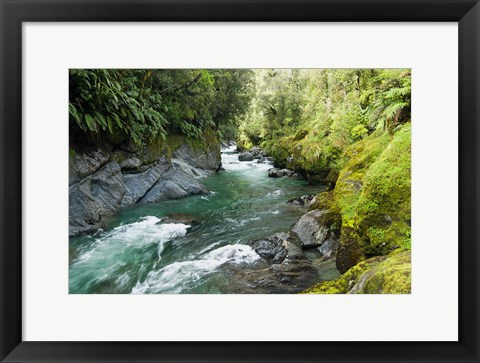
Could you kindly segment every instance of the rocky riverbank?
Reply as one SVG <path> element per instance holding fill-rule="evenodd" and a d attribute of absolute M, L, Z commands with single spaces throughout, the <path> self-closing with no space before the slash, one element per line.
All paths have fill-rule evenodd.
<path fill-rule="evenodd" d="M 69 166 L 69 235 L 73 236 L 81 234 L 94 232 L 104 225 L 104 217 L 114 214 L 121 208 L 140 203 L 157 202 L 170 199 L 177 199 L 193 194 L 208 193 L 207 188 L 197 179 L 215 172 L 221 168 L 220 143 L 214 143 L 204 148 L 197 147 L 184 143 L 174 149 L 154 144 L 141 149 L 131 147 L 131 145 L 123 145 L 119 147 L 104 146 L 95 148 L 89 147 L 79 147 L 70 151 Z"/>
<path fill-rule="evenodd" d="M 384 133 L 374 134 L 351 146 L 346 152 L 344 164 L 331 190 L 320 193 L 316 196 L 302 196 L 289 201 L 290 203 L 309 208 L 287 231 L 263 239 L 249 242 L 251 246 L 267 264 L 266 268 L 240 271 L 242 289 L 250 288 L 251 292 L 266 291 L 281 293 L 298 292 L 305 289 L 307 293 L 384 293 L 403 294 L 411 292 L 410 222 L 410 127 L 408 123 L 392 137 Z M 272 168 L 269 175 L 274 173 Z"/>

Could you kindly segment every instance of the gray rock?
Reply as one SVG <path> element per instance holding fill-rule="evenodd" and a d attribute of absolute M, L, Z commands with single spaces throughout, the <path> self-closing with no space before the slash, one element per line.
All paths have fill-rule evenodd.
<path fill-rule="evenodd" d="M 254 155 L 247 151 L 248 152 L 242 152 L 238 154 L 238 160 L 241 161 L 251 161 L 255 159 Z"/>
<path fill-rule="evenodd" d="M 268 237 L 259 240 L 251 241 L 249 244 L 262 258 L 268 262 L 275 263 L 281 263 L 286 260 L 304 259 L 305 257 L 301 244 L 296 235 L 288 231 L 289 232 L 280 232 Z"/>
<path fill-rule="evenodd" d="M 138 158 L 134 157 L 130 158 L 128 158 L 124 160 L 119 164 L 122 170 L 123 169 L 138 169 L 142 164 L 142 163 Z"/>
<path fill-rule="evenodd" d="M 283 169 L 280 171 L 284 174 L 282 175 L 285 176 L 290 177 L 294 175 L 296 173 L 292 170 L 288 169 Z"/>
<path fill-rule="evenodd" d="M 287 203 L 290 203 L 294 205 L 307 206 L 307 207 L 311 205 L 313 202 L 315 198 L 315 195 L 302 195 L 304 196 L 300 196 L 287 201 Z"/>
<path fill-rule="evenodd" d="M 91 192 L 97 203 L 100 209 L 102 216 L 110 215 L 116 212 L 120 206 L 125 192 L 124 179 L 118 163 L 114 161 L 108 163 L 91 177 Z"/>
<path fill-rule="evenodd" d="M 214 172 L 218 170 L 221 165 L 221 160 L 220 145 L 213 145 L 209 150 L 205 151 L 200 151 L 194 150 L 185 144 L 180 147 L 173 153 L 172 157 L 182 159 L 188 164 L 193 167 L 205 170 L 209 170 Z"/>
<path fill-rule="evenodd" d="M 91 193 L 90 184 L 90 179 L 88 178 L 75 185 L 69 187 L 69 236 L 79 235 L 77 234 L 92 232 L 101 227 L 101 215 L 94 198 Z"/>
<path fill-rule="evenodd" d="M 206 170 L 195 167 L 189 164 L 182 159 L 174 158 L 171 160 L 172 164 L 180 166 L 182 170 L 183 170 L 195 178 L 202 178 L 212 174 L 213 170 Z"/>
<path fill-rule="evenodd" d="M 280 263 L 284 261 L 287 255 L 287 249 L 283 245 L 283 240 L 281 235 L 278 234 L 262 239 L 250 242 L 250 246 L 254 249 L 256 253 L 262 257 L 266 261 L 274 263 Z"/>
<path fill-rule="evenodd" d="M 266 154 L 260 147 L 256 146 L 254 147 L 252 147 L 249 151 L 254 157 L 255 158 L 260 158 L 266 156 Z"/>
<path fill-rule="evenodd" d="M 272 168 L 268 170 L 268 177 L 279 178 L 277 177 L 282 177 L 284 176 L 283 171 L 275 168 Z"/>
<path fill-rule="evenodd" d="M 170 167 L 169 163 L 164 156 L 164 158 L 160 159 L 158 163 L 144 172 L 140 173 L 124 175 L 124 182 L 126 190 L 121 206 L 124 207 L 137 203 L 152 187 Z"/>
<path fill-rule="evenodd" d="M 108 162 L 109 158 L 107 154 L 106 154 L 100 150 L 95 151 L 82 154 L 76 154 L 69 158 L 69 185 L 76 183 L 95 172 Z"/>
<path fill-rule="evenodd" d="M 339 243 L 338 239 L 335 235 L 331 233 L 327 239 L 325 239 L 323 243 L 318 247 L 318 251 L 320 252 L 323 257 L 323 259 L 327 259 L 335 257 L 337 252 Z"/>
<path fill-rule="evenodd" d="M 157 202 L 170 199 L 178 199 L 193 194 L 208 193 L 208 189 L 204 186 L 196 179 L 177 165 L 173 165 L 166 173 L 164 173 L 157 183 L 138 201 L 142 203 L 151 202 Z"/>
<path fill-rule="evenodd" d="M 312 210 L 304 215 L 292 226 L 291 231 L 297 235 L 301 243 L 304 248 L 311 248 L 323 246 L 323 247 L 320 251 L 325 256 L 333 254 L 329 251 L 333 248 L 336 252 L 337 244 L 337 237 L 333 231 L 331 232 L 330 227 L 335 223 L 336 219 L 335 215 L 327 210 Z M 325 244 L 328 239 L 329 243 Z"/>
<path fill-rule="evenodd" d="M 78 183 L 71 185 L 69 189 L 69 235 L 71 236 L 94 231 L 102 226 L 102 217 L 110 215 L 116 212 L 120 207 L 125 191 L 125 187 L 123 183 L 123 178 L 120 167 L 116 161 L 110 161 L 93 174 L 83 179 Z"/>
<path fill-rule="evenodd" d="M 247 269 L 226 265 L 224 268 L 231 270 L 236 277 L 234 281 L 229 281 L 228 289 L 230 293 L 292 293 L 298 293 L 318 282 L 319 277 L 317 269 L 313 266 L 310 260 L 306 258 L 292 260 L 287 258 L 282 263 L 274 264 L 262 269 Z"/>

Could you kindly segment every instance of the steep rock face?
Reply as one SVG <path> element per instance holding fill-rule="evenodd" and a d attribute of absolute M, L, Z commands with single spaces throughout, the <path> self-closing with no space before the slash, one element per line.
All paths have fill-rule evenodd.
<path fill-rule="evenodd" d="M 95 231 L 102 225 L 102 217 L 110 215 L 116 212 L 120 207 L 125 191 L 123 180 L 120 167 L 117 162 L 113 161 L 107 163 L 92 174 L 69 186 L 69 235 L 73 235 Z"/>
<path fill-rule="evenodd" d="M 108 162 L 109 158 L 107 154 L 100 150 L 92 151 L 82 154 L 76 154 L 72 155 L 69 159 L 69 185 L 76 183 L 97 171 L 102 166 Z"/>
<path fill-rule="evenodd" d="M 178 199 L 192 194 L 207 193 L 208 191 L 197 179 L 208 175 L 216 171 L 221 165 L 220 149 L 212 144 L 205 150 L 196 150 L 187 145 L 180 145 L 174 153 L 175 158 L 171 159 L 166 155 L 165 146 L 160 143 L 154 143 L 141 150 L 124 145 L 120 148 L 110 148 L 71 153 L 69 161 L 69 236 L 93 232 L 102 227 L 103 223 L 103 217 L 114 214 L 122 207 L 126 207 L 138 203 L 157 202 L 169 199 Z"/>

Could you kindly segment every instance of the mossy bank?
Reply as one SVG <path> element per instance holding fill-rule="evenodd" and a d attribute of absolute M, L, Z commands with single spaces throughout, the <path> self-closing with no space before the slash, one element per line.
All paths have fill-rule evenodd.
<path fill-rule="evenodd" d="M 379 293 L 408 293 L 410 289 L 411 210 L 411 123 L 406 123 L 392 134 L 379 130 L 348 148 L 343 157 L 343 165 L 333 190 L 318 195 L 310 210 L 327 209 L 338 212 L 341 217 L 340 235 L 336 261 L 337 269 L 344 275 L 335 281 L 319 285 L 306 291 L 313 293 L 344 293 L 348 292 Z M 392 281 L 400 279 L 397 288 L 392 287 Z M 366 286 L 353 289 L 360 282 Z M 390 268 L 391 264 L 398 267 Z M 365 285 L 365 280 L 371 281 Z"/>

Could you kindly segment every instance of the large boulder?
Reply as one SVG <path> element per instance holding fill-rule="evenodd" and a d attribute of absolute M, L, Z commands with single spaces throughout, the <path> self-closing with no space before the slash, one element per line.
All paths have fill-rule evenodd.
<path fill-rule="evenodd" d="M 195 178 L 187 172 L 177 165 L 173 165 L 166 173 L 164 173 L 157 183 L 153 186 L 148 191 L 139 201 L 141 203 L 154 202 L 158 202 L 171 199 L 177 199 L 194 194 L 208 193 L 208 189 Z"/>
<path fill-rule="evenodd" d="M 272 168 L 268 170 L 268 177 L 276 178 L 281 177 L 285 176 L 284 175 L 282 170 L 276 168 Z"/>
<path fill-rule="evenodd" d="M 141 173 L 127 174 L 124 175 L 124 182 L 126 190 L 121 206 L 124 207 L 137 203 L 152 187 L 163 175 L 170 167 L 170 164 L 164 156 L 152 167 Z"/>
<path fill-rule="evenodd" d="M 242 152 L 238 154 L 238 160 L 241 161 L 251 161 L 255 159 L 254 155 L 247 151 L 248 152 Z"/>
<path fill-rule="evenodd" d="M 266 156 L 266 154 L 260 147 L 256 146 L 254 146 L 248 151 L 255 157 L 253 158 L 258 159 L 262 157 Z"/>
<path fill-rule="evenodd" d="M 172 157 L 175 158 L 182 159 L 189 165 L 199 169 L 208 170 L 214 172 L 220 168 L 221 164 L 220 144 L 216 143 L 212 144 L 210 148 L 206 150 L 197 150 L 191 147 L 187 144 L 184 144 L 174 151 Z"/>
<path fill-rule="evenodd" d="M 69 191 L 69 235 L 73 235 L 95 231 L 102 225 L 102 218 L 114 213 L 119 209 L 125 193 L 125 188 L 119 164 L 112 160 L 91 175 L 84 178 L 79 182 L 70 186 Z"/>
<path fill-rule="evenodd" d="M 336 250 L 336 243 L 334 243 L 338 238 L 338 232 L 340 224 L 340 215 L 334 211 L 328 210 L 312 210 L 304 215 L 292 226 L 291 231 L 295 233 L 304 248 L 313 248 L 322 246 L 326 241 L 334 249 Z"/>

